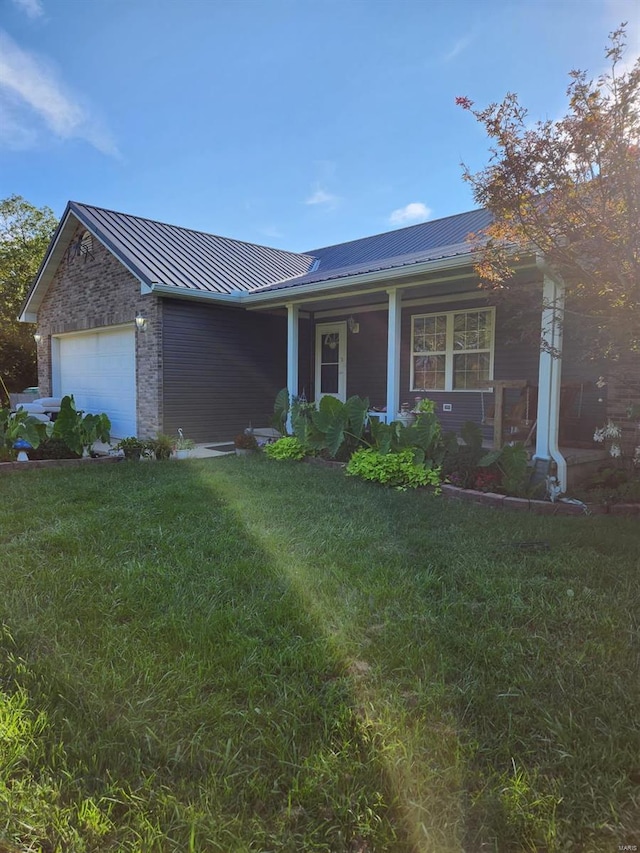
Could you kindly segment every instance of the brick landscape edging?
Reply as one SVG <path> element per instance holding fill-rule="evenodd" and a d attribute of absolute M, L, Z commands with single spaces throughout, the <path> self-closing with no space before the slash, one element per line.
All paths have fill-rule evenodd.
<path fill-rule="evenodd" d="M 121 462 L 124 457 L 116 456 L 105 456 L 94 458 L 66 459 L 36 460 L 30 460 L 27 462 L 8 462 L 0 463 L 0 473 L 10 473 L 16 470 L 29 470 L 37 468 L 46 468 L 67 467 Z"/>
<path fill-rule="evenodd" d="M 582 506 L 568 503 L 543 501 L 524 498 L 511 497 L 489 492 L 482 492 L 474 490 L 467 490 L 450 485 L 442 485 L 442 495 L 448 499 L 469 502 L 497 509 L 505 509 L 513 511 L 530 512 L 540 515 L 572 515 L 576 516 L 595 515 L 640 516 L 640 504 L 587 504 L 586 509 Z"/>

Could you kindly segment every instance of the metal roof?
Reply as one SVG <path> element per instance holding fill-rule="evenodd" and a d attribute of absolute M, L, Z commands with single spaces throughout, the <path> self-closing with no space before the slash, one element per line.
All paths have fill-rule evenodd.
<path fill-rule="evenodd" d="M 490 224 L 492 216 L 485 208 L 469 212 L 331 246 L 304 253 L 316 259 L 310 271 L 288 281 L 262 286 L 260 292 L 292 288 L 302 285 L 369 273 L 378 272 L 471 253 L 472 246 L 468 239 L 470 234 L 477 234 Z"/>
<path fill-rule="evenodd" d="M 370 274 L 374 276 L 428 262 L 444 261 L 458 256 L 471 255 L 472 247 L 467 238 L 470 233 L 478 234 L 491 223 L 491 216 L 487 210 L 481 209 L 303 253 L 290 252 L 192 230 L 76 202 L 69 203 L 22 308 L 21 319 L 35 323 L 40 305 L 75 227 L 74 219 L 87 227 L 146 287 L 167 293 L 176 288 L 185 296 L 248 304 L 273 291 L 285 291 L 304 286 L 307 292 L 317 283 L 343 280 L 347 286 L 350 278 Z"/>
<path fill-rule="evenodd" d="M 312 257 L 200 232 L 126 214 L 74 202 L 70 202 L 67 209 L 106 245 L 141 281 L 150 286 L 157 283 L 197 291 L 225 294 L 241 291 L 248 292 L 258 287 L 289 279 L 307 272 L 314 262 Z"/>
<path fill-rule="evenodd" d="M 427 253 L 436 248 L 465 244 L 470 233 L 480 232 L 490 224 L 492 217 L 487 209 L 479 209 L 471 211 L 347 242 L 306 252 L 318 260 L 320 270 L 334 269 L 376 261 L 398 258 L 417 253 Z"/>

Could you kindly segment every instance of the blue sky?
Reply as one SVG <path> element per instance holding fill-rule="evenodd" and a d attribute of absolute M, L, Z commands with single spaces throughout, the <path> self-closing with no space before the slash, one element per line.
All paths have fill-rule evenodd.
<path fill-rule="evenodd" d="M 629 57 L 640 53 L 640 4 L 625 0 L 275 0 L 0 0 L 0 199 L 15 193 L 60 215 L 71 199 L 241 239 L 301 251 L 471 209 L 474 199 L 461 177 L 461 161 L 476 169 L 487 163 L 488 145 L 482 128 L 454 102 L 456 95 L 467 95 L 481 107 L 515 90 L 534 119 L 562 116 L 569 70 L 580 67 L 595 76 L 603 70 L 607 34 L 622 21 L 628 21 Z"/>

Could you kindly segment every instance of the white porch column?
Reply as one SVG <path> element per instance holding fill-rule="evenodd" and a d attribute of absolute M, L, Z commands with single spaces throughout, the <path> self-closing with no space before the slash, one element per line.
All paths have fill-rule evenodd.
<path fill-rule="evenodd" d="M 299 377 L 298 379 L 299 346 L 298 321 L 299 307 L 289 302 L 287 305 L 287 385 L 290 401 L 298 395 Z M 291 432 L 290 413 L 287 420 L 287 429 Z"/>
<path fill-rule="evenodd" d="M 400 405 L 400 355 L 401 333 L 401 313 L 402 291 L 396 288 L 392 288 L 387 291 L 388 295 L 388 344 L 387 367 L 387 393 L 386 404 L 388 421 L 393 420 L 398 412 Z"/>
<path fill-rule="evenodd" d="M 536 446 L 534 460 L 554 460 L 557 466 L 558 484 L 563 493 L 567 488 L 567 469 L 566 462 L 559 449 L 559 423 L 562 359 L 562 346 L 565 293 L 563 283 L 555 277 L 551 277 L 545 270 L 543 282 L 543 305 L 541 325 L 541 349 L 539 359 L 539 371 Z"/>

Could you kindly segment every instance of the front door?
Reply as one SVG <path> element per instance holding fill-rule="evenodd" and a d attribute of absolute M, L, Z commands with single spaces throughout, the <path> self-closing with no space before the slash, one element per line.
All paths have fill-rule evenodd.
<path fill-rule="evenodd" d="M 346 401 L 346 353 L 347 331 L 346 322 L 320 324 L 316 326 L 315 391 L 316 404 L 323 396 L 330 395 L 344 402 Z"/>

